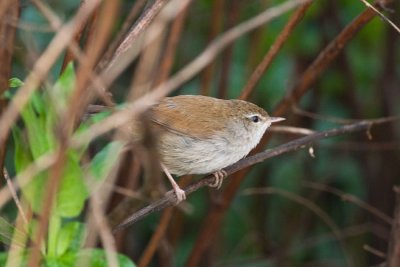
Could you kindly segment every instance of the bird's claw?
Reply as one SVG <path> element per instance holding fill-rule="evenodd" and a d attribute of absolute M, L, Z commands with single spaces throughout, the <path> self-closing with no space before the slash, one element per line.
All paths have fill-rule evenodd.
<path fill-rule="evenodd" d="M 174 191 L 177 198 L 177 203 L 179 203 L 186 199 L 186 196 L 185 191 L 178 187 L 179 188 L 174 188 Z"/>
<path fill-rule="evenodd" d="M 213 175 L 215 178 L 214 183 L 213 183 L 208 186 L 213 187 L 217 188 L 215 189 L 220 189 L 221 185 L 222 187 L 223 179 L 227 176 L 227 172 L 224 170 L 219 170 L 215 172 L 214 171 Z"/>

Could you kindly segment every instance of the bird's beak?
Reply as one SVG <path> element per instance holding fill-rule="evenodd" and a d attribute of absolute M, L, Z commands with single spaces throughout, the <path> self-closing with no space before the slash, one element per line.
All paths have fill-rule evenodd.
<path fill-rule="evenodd" d="M 280 117 L 270 117 L 269 119 L 271 123 L 273 123 L 285 120 L 287 119 Z"/>

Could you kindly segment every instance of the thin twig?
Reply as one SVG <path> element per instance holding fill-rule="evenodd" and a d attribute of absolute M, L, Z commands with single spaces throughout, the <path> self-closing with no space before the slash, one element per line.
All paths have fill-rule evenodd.
<path fill-rule="evenodd" d="M 115 246 L 115 242 L 109 226 L 104 214 L 104 208 L 101 204 L 100 196 L 96 192 L 90 199 L 91 208 L 98 232 L 105 250 L 108 266 L 113 267 L 119 267 L 119 262 L 117 256 L 117 251 Z"/>
<path fill-rule="evenodd" d="M 271 126 L 269 129 L 270 132 L 285 133 L 287 133 L 299 135 L 309 135 L 315 133 L 315 131 L 310 129 L 298 127 L 288 126 Z"/>
<path fill-rule="evenodd" d="M 23 260 L 24 250 L 25 252 L 27 244 L 30 240 L 29 241 L 29 237 L 27 224 L 23 221 L 22 217 L 22 213 L 18 213 L 15 223 L 11 228 L 14 229 L 13 234 L 12 241 L 9 250 L 7 251 L 8 257 L 6 262 L 5 267 L 9 267 L 22 266 L 21 264 Z M 22 206 L 27 209 L 29 204 L 22 198 Z M 29 221 L 32 217 L 32 213 L 28 211 L 28 215 Z"/>
<path fill-rule="evenodd" d="M 324 184 L 308 181 L 302 183 L 305 185 L 303 186 L 317 190 L 324 191 L 335 195 L 339 197 L 344 201 L 346 201 L 354 204 L 374 215 L 390 225 L 392 225 L 393 221 L 393 219 L 389 216 L 382 212 L 378 209 L 372 206 L 353 195 L 348 194 L 338 189 Z"/>
<path fill-rule="evenodd" d="M 369 245 L 365 244 L 364 246 L 363 244 L 363 249 L 368 252 L 369 252 L 374 255 L 383 259 L 387 258 L 386 257 L 386 254 L 383 252 L 377 249 L 372 247 Z"/>
<path fill-rule="evenodd" d="M 56 13 L 52 11 L 49 7 L 39 0 L 31 0 L 46 19 L 47 19 L 51 26 L 56 32 L 61 30 L 63 24 L 61 19 L 57 15 Z M 91 69 L 89 74 L 94 88 L 97 94 L 101 99 L 107 106 L 113 106 L 114 102 L 108 94 L 106 94 L 104 89 L 105 87 L 104 83 L 99 76 L 95 74 Z M 68 45 L 68 51 L 72 53 L 74 57 L 78 62 L 81 66 L 85 66 L 89 65 L 88 60 L 89 57 L 80 49 L 78 42 L 73 38 Z M 81 7 L 82 8 L 86 8 L 86 4 Z"/>
<path fill-rule="evenodd" d="M 180 36 L 183 29 L 184 24 L 188 12 L 188 8 L 192 1 L 191 0 L 187 2 L 186 7 L 184 7 L 176 17 L 172 24 L 171 29 L 161 64 L 160 65 L 160 72 L 157 76 L 156 81 L 153 83 L 157 86 L 166 81 L 170 74 L 173 64 Z"/>
<path fill-rule="evenodd" d="M 159 224 L 156 231 L 155 232 L 152 236 L 148 245 L 147 246 L 138 263 L 138 267 L 144 267 L 148 266 L 157 248 L 159 247 L 161 239 L 163 238 L 168 226 L 172 216 L 174 209 L 172 208 L 169 208 L 165 209 L 163 214 L 161 217 Z"/>
<path fill-rule="evenodd" d="M 368 2 L 365 0 L 359 0 L 362 2 L 369 8 L 370 8 L 376 12 L 381 18 L 387 22 L 399 33 L 400 33 L 400 28 L 393 22 L 382 13 L 376 8 Z"/>
<path fill-rule="evenodd" d="M 42 171 L 50 167 L 55 162 L 56 156 L 55 152 L 50 152 L 40 157 L 35 161 L 26 167 L 22 172 L 12 179 L 13 187 L 16 191 L 28 184 L 31 180 L 35 176 Z M 0 191 L 0 208 L 2 208 L 9 200 L 12 196 L 8 188 L 2 188 Z"/>
<path fill-rule="evenodd" d="M 327 122 L 331 122 L 337 124 L 346 124 L 353 123 L 361 120 L 359 119 L 353 119 L 343 118 L 332 116 L 323 115 L 307 111 L 300 108 L 296 105 L 293 105 L 292 108 L 294 114 L 296 114 L 310 118 L 315 120 L 319 120 Z M 393 115 L 395 116 L 390 116 L 382 118 L 382 119 L 387 120 L 392 120 L 394 121 L 400 119 L 400 115 Z"/>
<path fill-rule="evenodd" d="M 226 15 L 224 12 L 224 8 L 225 0 L 212 0 L 212 5 L 211 9 L 212 9 L 210 20 L 210 30 L 207 38 L 209 42 L 215 38 L 220 32 L 222 28 L 223 20 Z M 212 60 L 203 70 L 200 76 L 200 87 L 199 91 L 201 95 L 210 95 L 210 90 L 213 78 L 215 74 L 216 62 Z"/>
<path fill-rule="evenodd" d="M 0 143 L 3 143 L 9 133 L 11 127 L 18 117 L 19 113 L 29 100 L 31 95 L 39 86 L 42 81 L 46 76 L 55 62 L 57 58 L 63 51 L 72 39 L 74 35 L 76 26 L 82 23 L 100 3 L 102 0 L 87 0 L 87 9 L 81 9 L 71 21 L 63 25 L 63 26 L 57 33 L 47 48 L 36 62 L 32 70 L 25 80 L 24 84 L 19 89 L 13 98 L 10 104 L 0 118 Z"/>
<path fill-rule="evenodd" d="M 310 249 L 320 247 L 322 242 L 332 242 L 337 238 L 331 233 L 322 233 L 314 236 L 307 237 L 292 247 L 290 249 L 287 255 L 297 255 L 303 251 L 306 251 Z M 360 225 L 353 225 L 349 227 L 341 228 L 340 230 L 342 238 L 348 239 L 365 234 L 369 233 L 371 228 L 371 223 L 365 223 Z"/>
<path fill-rule="evenodd" d="M 118 60 L 139 40 L 138 36 L 143 34 L 143 33 L 154 19 L 156 16 L 169 0 L 156 0 L 152 7 L 147 10 L 145 14 L 137 24 L 132 29 L 126 36 L 122 42 L 118 46 L 112 58 L 106 67 L 104 62 L 99 64 L 99 66 L 103 66 L 103 64 L 105 69 L 109 68 L 116 63 L 120 61 Z"/>
<path fill-rule="evenodd" d="M 335 145 L 337 146 L 335 146 L 327 144 L 322 145 L 327 148 L 339 150 L 350 151 L 387 151 L 400 150 L 400 143 L 399 141 L 377 142 L 357 142 L 347 141 L 349 142 L 345 142 Z"/>
<path fill-rule="evenodd" d="M 241 160 L 234 164 L 224 169 L 228 175 L 230 175 L 240 170 L 266 160 L 267 159 L 292 151 L 297 150 L 305 146 L 309 145 L 327 137 L 331 137 L 348 133 L 367 130 L 371 123 L 372 122 L 363 121 L 357 123 L 344 126 L 326 131 L 320 132 L 288 142 L 273 149 L 269 149 Z M 176 195 L 170 190 L 163 198 L 149 205 L 130 216 L 113 230 L 116 231 L 123 229 L 142 219 L 152 213 L 176 204 Z M 213 175 L 209 175 L 189 186 L 184 189 L 187 196 L 188 195 L 205 186 L 212 184 L 215 179 Z"/>
<path fill-rule="evenodd" d="M 125 52 L 119 54 L 115 54 L 112 62 L 107 65 L 104 70 L 102 70 L 100 77 L 104 84 L 104 89 L 106 89 L 130 64 L 143 50 L 146 47 L 156 38 L 165 31 L 167 23 L 173 19 L 185 5 L 189 0 L 171 0 L 161 11 L 158 15 L 159 19 L 158 18 L 159 23 L 152 23 L 146 32 L 146 42 L 144 42 L 144 34 L 142 33 L 135 37 L 133 45 L 127 45 L 127 49 L 121 50 Z M 141 101 L 147 102 L 143 98 Z M 148 107 L 147 104 L 145 102 L 145 106 Z M 119 64 L 114 64 L 113 62 L 117 63 Z M 141 105 L 144 103 L 140 103 Z"/>
<path fill-rule="evenodd" d="M 78 25 L 77 28 L 74 38 L 72 43 L 76 43 L 76 44 L 80 43 L 82 35 L 83 35 L 86 25 L 90 25 L 94 20 L 95 22 L 98 11 L 99 8 L 97 7 L 92 16 L 88 17 L 87 20 L 82 22 L 82 24 Z M 60 73 L 63 73 L 68 64 L 72 61 L 76 59 L 77 59 L 75 54 L 73 50 L 68 48 L 64 56 L 63 62 L 61 68 Z M 86 2 L 85 0 L 81 0 L 81 5 L 80 3 L 79 9 L 87 8 L 86 7 Z M 56 15 L 54 14 L 51 21 L 57 21 L 58 19 Z M 61 20 L 60 23 L 59 27 L 61 27 Z"/>
<path fill-rule="evenodd" d="M 387 257 L 387 267 L 396 267 L 400 266 L 400 187 L 395 186 L 394 188 L 394 192 L 396 196 L 395 200 L 394 215 L 394 220 L 392 226 L 388 248 Z"/>
<path fill-rule="evenodd" d="M 42 197 L 42 203 L 41 212 L 38 226 L 33 239 L 34 245 L 31 250 L 29 255 L 27 267 L 37 267 L 41 265 L 42 258 L 41 247 L 42 242 L 45 235 L 48 229 L 51 211 L 55 203 L 54 200 L 61 181 L 61 176 L 64 169 L 64 163 L 66 160 L 66 155 L 64 152 L 67 148 L 60 143 L 61 146 L 56 153 L 56 159 L 53 166 L 49 172 L 49 179 L 47 179 L 46 188 Z"/>
<path fill-rule="evenodd" d="M 348 43 L 355 37 L 357 32 L 361 29 L 377 15 L 372 9 L 367 9 L 358 16 L 340 32 L 318 56 L 306 70 L 291 90 L 287 94 L 277 106 L 273 115 L 276 116 L 283 116 L 295 102 L 296 104 L 300 98 L 308 91 L 318 78 L 332 62 L 336 59 L 340 52 L 342 52 Z M 377 6 L 383 2 L 378 0 L 374 5 Z M 384 2 L 391 2 L 388 0 Z"/>
<path fill-rule="evenodd" d="M 251 75 L 248 81 L 242 90 L 242 92 L 239 98 L 244 100 L 248 99 L 265 72 L 284 44 L 303 17 L 305 13 L 313 2 L 314 1 L 308 1 L 298 8 L 288 21 L 284 28 L 270 48 L 267 53 Z"/>
<path fill-rule="evenodd" d="M 125 101 L 129 102 L 139 98 L 147 93 L 153 89 L 154 75 L 159 72 L 159 61 L 163 52 L 165 35 L 167 37 L 167 22 L 158 16 L 154 19 L 153 24 L 156 25 L 160 25 L 166 29 L 160 32 L 154 39 L 149 35 L 145 35 L 143 42 L 147 44 L 143 49 L 143 50 L 134 71 L 133 78 L 129 89 L 129 93 Z M 151 42 L 148 38 L 152 39 Z"/>
<path fill-rule="evenodd" d="M 109 62 L 112 57 L 113 54 L 117 48 L 122 42 L 128 31 L 132 26 L 134 22 L 140 11 L 146 2 L 148 0 L 137 0 L 132 7 L 121 28 L 118 32 L 114 40 L 108 48 L 98 65 L 98 70 L 102 70 Z"/>
<path fill-rule="evenodd" d="M 341 248 L 345 257 L 348 266 L 354 266 L 353 262 L 350 260 L 350 256 L 345 248 L 344 239 L 340 230 L 336 224 L 325 211 L 312 201 L 299 195 L 293 193 L 288 191 L 277 188 L 271 187 L 265 188 L 252 188 L 246 189 L 243 193 L 244 195 L 267 194 L 276 194 L 286 198 L 295 202 L 305 207 L 310 210 L 323 220 L 323 221 L 331 230 L 337 241 L 341 244 Z"/>
<path fill-rule="evenodd" d="M 8 172 L 6 168 L 3 168 L 3 175 L 7 183 L 7 185 L 13 198 L 16 205 L 21 215 L 21 217 L 23 221 L 26 225 L 28 225 L 28 221 L 24 211 L 22 207 L 18 197 L 16 191 L 10 178 Z"/>
<path fill-rule="evenodd" d="M 111 34 L 114 22 L 118 13 L 120 1 L 105 1 L 98 11 L 98 17 L 92 31 L 89 41 L 88 39 L 85 53 L 87 56 L 86 60 L 81 62 L 77 74 L 74 88 L 69 103 L 69 108 L 66 112 L 68 118 L 64 121 L 65 125 L 78 121 L 87 106 L 94 95 L 93 87 L 86 88 L 99 57 L 104 49 Z"/>

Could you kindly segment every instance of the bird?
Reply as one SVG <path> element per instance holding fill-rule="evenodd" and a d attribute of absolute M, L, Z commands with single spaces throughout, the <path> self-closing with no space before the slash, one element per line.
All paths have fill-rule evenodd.
<path fill-rule="evenodd" d="M 185 191 L 178 186 L 172 175 L 180 176 L 190 174 L 214 174 L 215 182 L 209 186 L 220 188 L 226 173 L 224 168 L 243 158 L 258 144 L 265 132 L 272 124 L 286 119 L 279 117 L 272 117 L 262 108 L 248 101 L 234 99 L 226 100 L 207 96 L 195 95 L 179 95 L 164 98 L 150 108 L 145 114 L 152 132 L 156 134 L 156 145 L 159 156 L 160 166 L 169 180 L 176 195 L 178 203 L 186 199 Z M 144 137 L 140 122 L 135 121 L 129 124 L 126 130 L 133 141 L 138 141 Z"/>

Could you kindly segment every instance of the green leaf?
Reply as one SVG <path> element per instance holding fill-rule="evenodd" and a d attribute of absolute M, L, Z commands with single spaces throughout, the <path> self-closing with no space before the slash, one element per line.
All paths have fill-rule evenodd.
<path fill-rule="evenodd" d="M 29 183 L 22 188 L 22 192 L 30 204 L 32 208 L 32 210 L 36 213 L 40 213 L 40 212 L 42 208 L 43 197 L 45 196 L 47 184 L 47 172 L 43 172 L 32 178 L 32 179 Z"/>
<path fill-rule="evenodd" d="M 46 121 L 45 114 L 37 114 L 33 105 L 32 101 L 27 104 L 23 111 L 21 113 L 25 126 L 26 126 L 29 143 L 30 148 L 34 159 L 38 158 L 47 152 L 51 149 L 47 140 L 46 131 Z M 34 93 L 31 99 L 39 97 Z"/>
<path fill-rule="evenodd" d="M 50 149 L 51 150 L 55 150 L 57 144 L 57 140 L 54 132 L 55 126 L 55 124 L 57 120 L 57 115 L 53 109 L 48 109 L 48 111 L 46 115 L 45 124 L 44 128 L 45 128 L 46 135 L 46 139 L 48 146 Z"/>
<path fill-rule="evenodd" d="M 46 114 L 49 110 L 47 104 L 46 106 L 46 102 L 50 102 L 46 99 L 46 95 L 45 94 L 41 94 L 38 92 L 34 92 L 31 97 L 30 101 L 34 110 L 39 114 Z"/>
<path fill-rule="evenodd" d="M 17 174 L 18 174 L 25 170 L 25 168 L 33 162 L 31 151 L 20 129 L 15 127 L 12 130 L 14 145 L 15 149 L 14 158 L 14 164 Z M 47 179 L 44 171 L 31 179 L 31 181 L 21 189 L 23 194 L 30 204 L 34 212 L 38 212 L 41 210 L 42 200 L 43 197 Z M 19 177 L 17 175 L 17 180 Z"/>
<path fill-rule="evenodd" d="M 62 227 L 58 235 L 57 251 L 57 255 L 60 256 L 64 255 L 67 251 L 72 252 L 76 252 L 80 249 L 83 237 L 84 228 L 82 223 L 76 222 L 70 222 L 62 226 Z"/>
<path fill-rule="evenodd" d="M 55 84 L 52 90 L 50 90 L 51 96 L 51 97 L 54 101 L 52 102 L 57 103 L 57 108 L 65 109 L 68 103 L 69 98 L 74 88 L 75 82 L 75 73 L 72 61 L 71 63 L 68 64 L 66 68 L 62 74 L 58 79 Z"/>
<path fill-rule="evenodd" d="M 4 91 L 2 96 L 0 96 L 0 98 L 3 98 L 9 100 L 12 98 L 12 94 L 10 90 L 5 90 L 7 91 Z"/>
<path fill-rule="evenodd" d="M 85 183 L 83 179 L 83 173 L 80 164 L 79 159 L 75 154 L 77 153 L 69 151 L 68 154 L 64 170 L 57 197 L 57 201 L 56 210 L 58 215 L 65 217 L 74 217 L 80 214 L 88 194 Z M 25 186 L 22 189 L 23 194 L 31 205 L 34 212 L 40 212 L 42 205 L 43 196 L 44 196 L 47 183 L 47 172 L 42 172 L 37 175 Z M 28 146 L 23 144 L 23 137 L 21 132 L 18 128 L 14 128 L 13 132 L 15 147 L 15 153 L 14 162 L 17 173 L 22 172 L 27 166 L 33 162 Z"/>
<path fill-rule="evenodd" d="M 56 210 L 57 214 L 63 217 L 74 217 L 79 215 L 83 208 L 85 201 L 88 196 L 88 194 L 85 182 L 83 179 L 83 172 L 80 165 L 79 159 L 74 152 L 69 151 L 67 156 L 67 160 L 64 167 L 63 178 L 60 185 L 59 190 L 57 197 L 57 201 Z"/>
<path fill-rule="evenodd" d="M 13 78 L 9 79 L 9 88 L 16 88 L 21 87 L 24 83 L 20 80 L 17 78 Z M 0 98 L 4 98 L 10 100 L 11 100 L 13 96 L 13 92 L 11 92 L 15 90 L 7 89 L 9 90 L 5 90 L 0 96 Z M 7 88 L 2 88 L 5 89 Z"/>
<path fill-rule="evenodd" d="M 88 263 L 87 267 L 107 267 L 109 266 L 107 262 L 106 254 L 105 250 L 97 249 L 86 249 L 81 251 L 78 253 L 68 253 L 61 257 L 57 263 L 57 265 L 47 263 L 46 266 L 51 267 L 70 266 L 74 266 L 75 263 L 79 261 Z M 118 266 L 121 267 L 135 267 L 136 265 L 127 257 L 121 254 L 117 254 Z"/>
<path fill-rule="evenodd" d="M 14 253 L 12 258 L 9 257 L 10 254 L 8 252 L 4 252 L 0 253 L 0 266 L 6 266 L 19 267 L 23 267 L 28 266 L 28 259 L 27 250 L 20 250 L 17 256 Z M 19 263 L 17 266 L 16 263 Z"/>
<path fill-rule="evenodd" d="M 81 123 L 78 128 L 75 132 L 75 136 L 83 134 L 90 129 L 90 127 L 93 123 L 100 122 L 111 114 L 111 110 L 106 110 L 99 113 L 92 115 L 86 120 Z M 88 144 L 84 144 L 78 149 L 82 152 L 80 153 L 84 153 L 86 150 L 89 144 L 87 143 Z"/>
<path fill-rule="evenodd" d="M 30 163 L 32 161 L 32 157 L 28 146 L 26 142 L 20 129 L 16 127 L 13 127 L 12 130 L 15 151 L 14 156 L 14 165 L 17 172 L 18 173 L 19 173 L 25 169 Z"/>
<path fill-rule="evenodd" d="M 113 141 L 105 146 L 101 151 L 97 153 L 91 162 L 89 168 L 91 174 L 97 181 L 101 181 L 106 178 L 112 169 L 115 164 L 119 159 L 119 155 L 120 155 L 124 146 L 122 142 L 118 141 Z"/>
<path fill-rule="evenodd" d="M 24 84 L 20 79 L 13 77 L 15 78 L 11 78 L 9 81 L 9 87 L 12 88 L 16 88 L 20 87 Z"/>
<path fill-rule="evenodd" d="M 6 266 L 8 255 L 9 254 L 5 252 L 1 252 L 0 255 L 0 266 Z"/>

